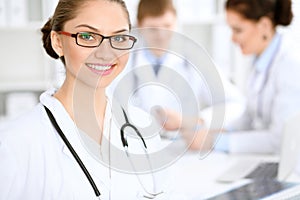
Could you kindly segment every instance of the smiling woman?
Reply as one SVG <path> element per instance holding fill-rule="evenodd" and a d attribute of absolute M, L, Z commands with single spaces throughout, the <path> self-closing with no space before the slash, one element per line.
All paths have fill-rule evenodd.
<path fill-rule="evenodd" d="M 162 188 L 158 187 L 149 152 L 156 152 L 160 144 L 159 134 L 152 133 L 152 137 L 144 138 L 135 125 L 129 122 L 139 118 L 139 128 L 148 125 L 149 116 L 142 112 L 130 112 L 131 108 L 123 109 L 118 115 L 113 111 L 112 100 L 107 98 L 105 92 L 106 87 L 115 79 L 124 68 L 128 60 L 130 50 L 136 42 L 136 38 L 130 35 L 131 26 L 127 9 L 123 0 L 60 0 L 52 17 L 46 23 L 42 29 L 44 47 L 48 55 L 56 59 L 60 58 L 66 68 L 66 77 L 61 87 L 49 89 L 41 95 L 40 102 L 33 110 L 1 127 L 0 134 L 0 155 L 1 159 L 0 172 L 0 199 L 94 199 L 96 195 L 102 199 L 136 199 L 138 194 L 141 198 L 154 198 L 163 194 Z M 133 136 L 118 124 L 125 124 L 133 128 L 136 132 Z M 136 162 L 142 159 L 146 159 L 140 169 L 136 167 Z M 144 171 L 143 177 L 138 176 L 137 169 Z M 121 117 L 121 123 L 114 118 Z M 116 168 L 121 170 L 112 170 Z"/>

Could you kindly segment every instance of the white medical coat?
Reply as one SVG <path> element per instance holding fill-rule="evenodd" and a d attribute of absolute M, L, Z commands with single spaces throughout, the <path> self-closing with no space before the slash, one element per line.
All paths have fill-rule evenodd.
<path fill-rule="evenodd" d="M 219 115 L 223 115 L 225 119 L 224 123 L 228 124 L 240 117 L 245 108 L 245 99 L 238 89 L 225 78 L 217 68 L 216 69 L 219 77 L 214 77 L 221 79 L 215 81 L 219 81 L 223 84 L 224 92 L 223 98 L 221 92 L 215 96 L 219 99 L 213 99 L 218 103 L 214 104 L 212 98 L 216 98 L 212 93 L 211 88 L 207 85 L 206 78 L 199 70 L 190 64 L 189 61 L 175 54 L 170 53 L 166 53 L 161 60 L 161 66 L 156 76 L 153 67 L 156 64 L 152 54 L 149 59 L 149 54 L 151 55 L 148 50 L 140 50 L 132 53 L 126 68 L 118 78 L 111 85 L 108 90 L 108 95 L 116 95 L 120 102 L 122 99 L 129 100 L 134 105 L 147 111 L 150 112 L 152 107 L 159 106 L 164 108 L 171 109 L 184 114 L 198 114 L 206 123 L 209 127 L 212 119 L 213 109 L 215 109 L 214 114 Z M 130 97 L 125 96 L 132 93 Z M 122 81 L 122 76 L 126 78 Z M 221 126 L 224 122 L 220 122 Z"/>
<path fill-rule="evenodd" d="M 87 200 L 96 199 L 95 194 L 85 175 L 64 143 L 52 125 L 47 115 L 43 106 L 44 105 L 50 109 L 63 132 L 79 156 L 93 178 L 101 194 L 101 199 L 137 199 L 137 192 L 143 191 L 135 174 L 128 174 L 120 170 L 111 170 L 111 178 L 109 175 L 109 171 L 108 167 L 94 158 L 87 150 L 84 146 L 78 134 L 78 129 L 60 102 L 52 96 L 55 90 L 49 90 L 41 95 L 40 99 L 41 103 L 36 106 L 32 111 L 21 117 L 1 127 L 0 134 L 0 200 L 17 200 L 22 199 L 26 200 L 43 199 L 74 199 Z M 117 148 L 121 150 L 121 157 L 126 156 L 120 139 L 120 131 L 112 122 L 111 133 L 111 142 Z M 159 135 L 145 140 L 150 151 L 154 151 L 160 142 Z M 129 152 L 133 151 L 136 147 L 140 146 L 140 141 L 135 138 L 128 137 Z M 134 114 L 138 119 L 133 121 L 145 123 L 141 119 L 149 120 L 145 115 L 141 114 L 135 109 Z M 146 174 L 142 180 L 146 180 L 145 184 L 147 187 L 147 180 L 153 179 Z M 106 121 L 109 116 L 108 107 L 105 115 Z M 104 136 L 110 133 L 105 133 L 106 129 L 104 126 Z M 118 158 L 111 158 L 117 161 Z"/>
<path fill-rule="evenodd" d="M 261 79 L 264 80 L 268 75 L 266 83 L 261 83 L 260 87 L 264 87 L 261 93 L 256 87 L 248 87 L 248 105 L 246 110 L 242 117 L 235 122 L 230 128 L 233 132 L 220 136 L 226 141 L 229 152 L 262 153 L 278 153 L 280 150 L 283 126 L 288 119 L 300 111 L 300 83 L 299 79 L 300 71 L 300 60 L 294 48 L 291 48 L 293 45 L 291 38 L 282 37 L 279 48 L 268 73 L 264 73 Z M 250 75 L 255 81 L 255 74 Z M 278 34 L 276 37 L 280 37 Z"/>

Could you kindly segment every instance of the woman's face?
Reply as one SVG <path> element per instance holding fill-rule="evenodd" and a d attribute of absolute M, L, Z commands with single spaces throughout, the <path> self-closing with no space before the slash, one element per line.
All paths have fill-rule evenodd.
<path fill-rule="evenodd" d="M 80 81 L 87 85 L 92 87 L 103 88 L 110 84 L 115 77 L 124 69 L 128 59 L 128 50 L 117 50 L 112 48 L 108 39 L 104 39 L 100 46 L 95 48 L 89 48 L 78 46 L 75 41 L 75 38 L 60 34 L 59 36 L 61 39 L 62 53 L 65 59 L 66 67 L 66 81 Z M 75 34 L 79 32 L 91 32 L 100 34 L 104 36 L 108 36 L 122 34 L 129 34 L 129 25 L 127 16 L 123 9 L 119 4 L 101 0 L 97 1 L 89 1 L 82 7 L 78 11 L 76 18 L 66 22 L 63 31 Z"/>
<path fill-rule="evenodd" d="M 227 10 L 226 14 L 227 22 L 230 27 L 232 31 L 232 41 L 237 44 L 240 48 L 243 54 L 247 55 L 250 54 L 255 54 L 257 55 L 263 52 L 265 45 L 262 39 L 263 31 L 262 33 L 262 28 L 259 22 L 255 22 L 244 18 L 243 16 L 236 12 L 232 10 Z"/>

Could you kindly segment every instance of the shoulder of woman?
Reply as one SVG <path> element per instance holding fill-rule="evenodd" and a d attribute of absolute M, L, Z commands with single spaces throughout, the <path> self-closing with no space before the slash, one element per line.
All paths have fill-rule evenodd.
<path fill-rule="evenodd" d="M 287 48 L 286 50 L 281 52 L 277 59 L 275 66 L 276 64 L 276 66 L 273 73 L 277 83 L 282 87 L 283 86 L 299 88 L 300 89 L 299 77 L 300 71 L 300 59 L 299 54 L 297 55 L 291 48 L 291 50 Z"/>
<path fill-rule="evenodd" d="M 4 141 L 20 142 L 24 143 L 26 141 L 30 142 L 31 141 L 35 139 L 37 135 L 45 132 L 45 129 L 43 125 L 43 119 L 44 121 L 41 104 L 39 104 L 36 106 L 31 110 L 25 113 L 14 119 L 5 121 L 6 122 L 1 123 L 0 128 L 0 141 Z"/>
<path fill-rule="evenodd" d="M 298 44 L 299 44 L 300 40 L 300 38 L 293 33 L 288 32 L 284 34 L 282 34 L 282 41 L 281 48 L 280 52 L 282 56 L 288 60 L 300 62 L 300 56 L 299 58 L 300 52 L 300 48 Z"/>

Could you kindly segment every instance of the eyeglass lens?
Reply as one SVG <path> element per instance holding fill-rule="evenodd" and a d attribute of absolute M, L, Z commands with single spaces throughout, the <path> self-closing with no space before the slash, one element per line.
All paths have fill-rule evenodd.
<path fill-rule="evenodd" d="M 105 37 L 99 34 L 87 32 L 81 32 L 76 34 L 76 41 L 78 45 L 86 47 L 97 47 L 102 43 L 104 39 L 109 39 L 111 46 L 116 49 L 129 49 L 133 47 L 135 40 L 135 38 L 129 35 L 116 35 L 108 37 Z"/>

